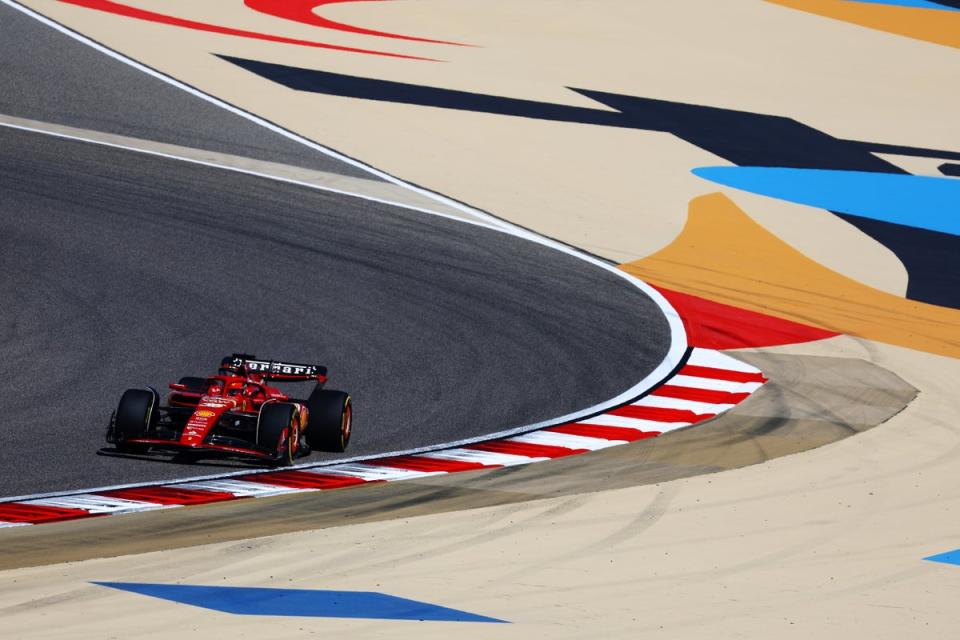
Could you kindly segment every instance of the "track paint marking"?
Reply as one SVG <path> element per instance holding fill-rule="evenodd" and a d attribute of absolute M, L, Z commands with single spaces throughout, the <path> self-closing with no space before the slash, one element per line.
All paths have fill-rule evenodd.
<path fill-rule="evenodd" d="M 758 371 L 753 373 L 749 372 L 734 371 L 727 369 L 721 369 L 710 367 L 688 364 L 681 368 L 679 374 L 686 376 L 719 380 L 743 383 L 753 382 L 761 384 L 768 380 Z"/>
<path fill-rule="evenodd" d="M 691 419 L 690 423 L 680 420 L 670 420 L 665 418 L 661 420 L 630 417 L 626 417 L 622 415 L 615 415 L 611 412 L 580 421 L 572 424 L 585 425 L 594 425 L 625 428 L 641 431 L 646 431 L 657 432 L 661 431 L 665 424 L 671 424 L 675 427 L 688 426 L 697 420 Z M 636 408 L 630 407 L 624 407 L 624 409 L 633 410 Z"/>
<path fill-rule="evenodd" d="M 450 473 L 483 469 L 496 468 L 500 465 L 488 465 L 479 462 L 449 459 L 442 459 L 419 455 L 414 456 L 404 456 L 384 459 L 376 461 L 379 465 L 417 471 Z"/>
<path fill-rule="evenodd" d="M 269 616 L 289 616 L 432 621 L 502 623 L 506 621 L 428 603 L 375 592 L 337 591 L 298 589 L 264 588 L 109 582 L 93 582 L 93 584 L 147 596 L 231 614 Z"/>
<path fill-rule="evenodd" d="M 245 5 L 255 10 L 272 16 L 326 29 L 331 29 L 355 34 L 425 43 L 458 46 L 470 46 L 461 43 L 406 35 L 369 29 L 331 20 L 316 13 L 320 6 L 348 2 L 353 2 L 358 0 L 244 0 Z"/>
<path fill-rule="evenodd" d="M 920 0 L 847 0 L 853 2 L 857 2 L 865 4 L 879 4 L 893 6 L 900 6 L 914 8 L 948 11 L 960 11 L 959 9 L 942 4 L 934 1 Z"/>
<path fill-rule="evenodd" d="M 665 408 L 650 406 L 639 406 L 635 404 L 620 407 L 607 412 L 613 416 L 644 419 L 659 422 L 665 425 L 669 424 L 686 426 L 700 422 L 715 416 L 715 413 L 697 413 L 688 409 Z"/>
<path fill-rule="evenodd" d="M 564 447 L 517 442 L 510 440 L 501 440 L 470 445 L 466 448 L 482 451 L 526 456 L 530 458 L 547 458 L 552 459 L 587 452 L 587 449 L 572 449 Z"/>
<path fill-rule="evenodd" d="M 798 322 L 778 318 L 765 313 L 740 308 L 730 303 L 720 303 L 698 296 L 666 288 L 662 279 L 657 288 L 682 316 L 687 330 L 688 342 L 691 346 L 720 350 L 783 345 L 815 341 L 837 336 L 837 332 L 829 331 Z M 622 265 L 620 268 L 644 278 L 648 266 L 656 262 L 657 258 L 650 257 Z"/>
<path fill-rule="evenodd" d="M 342 52 L 423 61 L 433 61 L 432 59 L 381 51 L 350 47 L 328 43 L 290 38 L 282 36 L 239 29 L 181 18 L 176 16 L 149 11 L 110 0 L 59 0 L 65 3 L 134 19 L 147 21 L 182 28 L 236 37 L 248 38 L 276 43 L 316 48 Z"/>
<path fill-rule="evenodd" d="M 956 565 L 960 565 L 960 548 L 952 551 L 934 555 L 923 558 L 925 560 L 933 562 L 943 563 Z"/>
<path fill-rule="evenodd" d="M 253 474 L 240 477 L 248 481 L 299 489 L 329 490 L 368 483 L 360 478 L 345 476 L 330 475 L 305 471 L 280 471 Z"/>
<path fill-rule="evenodd" d="M 423 472 L 375 465 L 372 460 L 370 465 L 357 463 L 336 465 L 322 468 L 321 472 L 327 474 L 351 476 L 368 481 L 391 481 L 412 479 L 435 475 L 438 475 L 443 472 Z"/>
<path fill-rule="evenodd" d="M 522 455 L 499 453 L 461 448 L 428 452 L 420 455 L 425 457 L 476 462 L 489 467 L 507 467 L 545 461 L 550 458 L 533 458 Z"/>
<path fill-rule="evenodd" d="M 111 498 L 131 500 L 166 505 L 183 505 L 202 504 L 235 499 L 235 495 L 227 492 L 202 491 L 186 489 L 178 486 L 170 487 L 159 486 L 116 490 L 97 494 Z"/>
<path fill-rule="evenodd" d="M 613 441 L 632 442 L 637 440 L 655 437 L 661 434 L 661 431 L 642 431 L 638 429 L 590 424 L 578 423 L 547 428 L 545 431 L 568 434 L 593 438 L 599 438 Z"/>
<path fill-rule="evenodd" d="M 53 522 L 89 517 L 91 513 L 84 509 L 53 507 L 24 503 L 9 503 L 0 505 L 0 519 L 6 522 L 31 524 Z"/>
<path fill-rule="evenodd" d="M 166 505 L 141 501 L 136 501 L 97 495 L 77 495 L 75 496 L 33 500 L 26 503 L 35 506 L 82 510 L 90 514 L 111 514 L 167 508 L 179 505 Z"/>
<path fill-rule="evenodd" d="M 954 235 L 960 235 L 960 218 L 955 215 L 957 203 L 960 199 L 960 182 L 953 178 L 877 172 L 822 169 L 738 166 L 693 168 L 695 175 L 722 185 L 794 203 L 894 224 Z"/>
<path fill-rule="evenodd" d="M 673 398 L 711 404 L 723 404 L 736 405 L 750 396 L 749 392 L 732 393 L 727 391 L 722 391 L 692 387 L 674 385 L 672 379 L 669 384 L 664 385 L 652 391 L 650 395 L 665 398 Z"/>
<path fill-rule="evenodd" d="M 231 479 L 190 482 L 176 485 L 177 487 L 203 491 L 207 491 L 231 493 L 236 497 L 262 497 L 296 492 L 301 490 L 277 485 Z"/>
<path fill-rule="evenodd" d="M 756 375 L 760 371 L 753 366 L 717 351 L 707 349 L 693 348 L 687 361 L 688 365 L 693 365 Z"/>
<path fill-rule="evenodd" d="M 736 382 L 686 375 L 681 369 L 681 374 L 673 377 L 669 382 L 670 385 L 695 388 L 733 393 L 745 393 L 748 395 L 757 390 L 764 383 L 760 382 Z"/>
<path fill-rule="evenodd" d="M 519 442 L 531 444 L 562 447 L 574 450 L 585 450 L 594 451 L 626 443 L 626 440 L 614 440 L 562 433 L 546 430 L 542 430 L 510 438 L 507 442 Z"/>
<path fill-rule="evenodd" d="M 694 412 L 701 415 L 715 415 L 730 409 L 736 404 L 734 403 L 711 403 L 668 397 L 652 395 L 648 395 L 636 402 L 633 406 L 643 408 L 659 408 Z"/>

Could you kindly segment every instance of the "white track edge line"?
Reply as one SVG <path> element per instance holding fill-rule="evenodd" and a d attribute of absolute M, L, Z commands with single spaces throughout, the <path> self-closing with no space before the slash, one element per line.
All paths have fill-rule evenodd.
<path fill-rule="evenodd" d="M 198 165 L 271 180 L 378 203 L 431 215 L 497 231 L 504 231 L 499 227 L 495 227 L 485 222 L 471 220 L 425 208 L 364 194 L 253 170 L 221 164 L 216 162 L 186 157 L 155 150 L 99 140 L 51 130 L 5 122 L 0 122 L 0 128 L 13 129 L 111 148 Z"/>

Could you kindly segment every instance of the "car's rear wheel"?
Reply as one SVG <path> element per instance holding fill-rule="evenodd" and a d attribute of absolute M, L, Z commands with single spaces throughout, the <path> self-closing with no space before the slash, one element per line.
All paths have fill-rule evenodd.
<path fill-rule="evenodd" d="M 114 424 L 114 444 L 119 451 L 126 453 L 144 453 L 149 449 L 149 445 L 128 442 L 132 439 L 149 437 L 155 429 L 159 415 L 159 399 L 157 393 L 151 389 L 127 389 L 122 396 L 115 415 Z"/>
<path fill-rule="evenodd" d="M 258 422 L 256 440 L 258 447 L 274 453 L 274 462 L 282 467 L 292 464 L 295 453 L 295 441 L 299 436 L 297 408 L 294 404 L 275 402 L 268 402 L 261 407 Z"/>
<path fill-rule="evenodd" d="M 309 416 L 306 434 L 306 439 L 311 449 L 332 452 L 342 452 L 346 450 L 352 431 L 352 418 L 353 414 L 351 398 L 348 393 L 342 391 L 315 389 L 307 401 Z"/>

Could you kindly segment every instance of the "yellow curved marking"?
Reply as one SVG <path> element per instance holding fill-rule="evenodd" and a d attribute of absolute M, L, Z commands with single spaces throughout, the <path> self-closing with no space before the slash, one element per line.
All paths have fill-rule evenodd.
<path fill-rule="evenodd" d="M 937 354 L 960 358 L 960 311 L 905 299 L 867 286 L 816 263 L 769 232 L 750 218 L 724 194 L 716 193 L 691 200 L 687 224 L 674 242 L 655 254 L 620 268 L 654 285 L 833 331 Z"/>
<path fill-rule="evenodd" d="M 909 7 L 851 2 L 842 0 L 766 0 L 772 3 L 871 28 L 947 46 L 960 48 L 960 12 L 937 10 Z"/>

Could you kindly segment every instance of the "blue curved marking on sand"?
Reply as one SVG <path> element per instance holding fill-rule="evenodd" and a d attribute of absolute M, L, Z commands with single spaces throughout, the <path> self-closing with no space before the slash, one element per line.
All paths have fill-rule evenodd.
<path fill-rule="evenodd" d="M 891 5 L 918 8 L 951 11 L 958 11 L 958 9 L 940 4 L 934 1 L 922 0 L 846 0 L 849 2 Z"/>
<path fill-rule="evenodd" d="M 427 603 L 374 592 L 340 591 L 277 588 L 262 588 L 111 582 L 92 582 L 98 585 L 152 597 L 227 613 L 245 615 L 322 617 L 433 621 L 502 623 L 506 621 Z"/>
<path fill-rule="evenodd" d="M 761 167 L 701 167 L 691 171 L 697 176 L 725 186 L 796 203 L 870 219 L 960 236 L 960 179 L 867 172 Z"/>
<path fill-rule="evenodd" d="M 956 565 L 960 565 L 960 549 L 956 549 L 956 550 L 922 558 L 924 560 Z"/>

